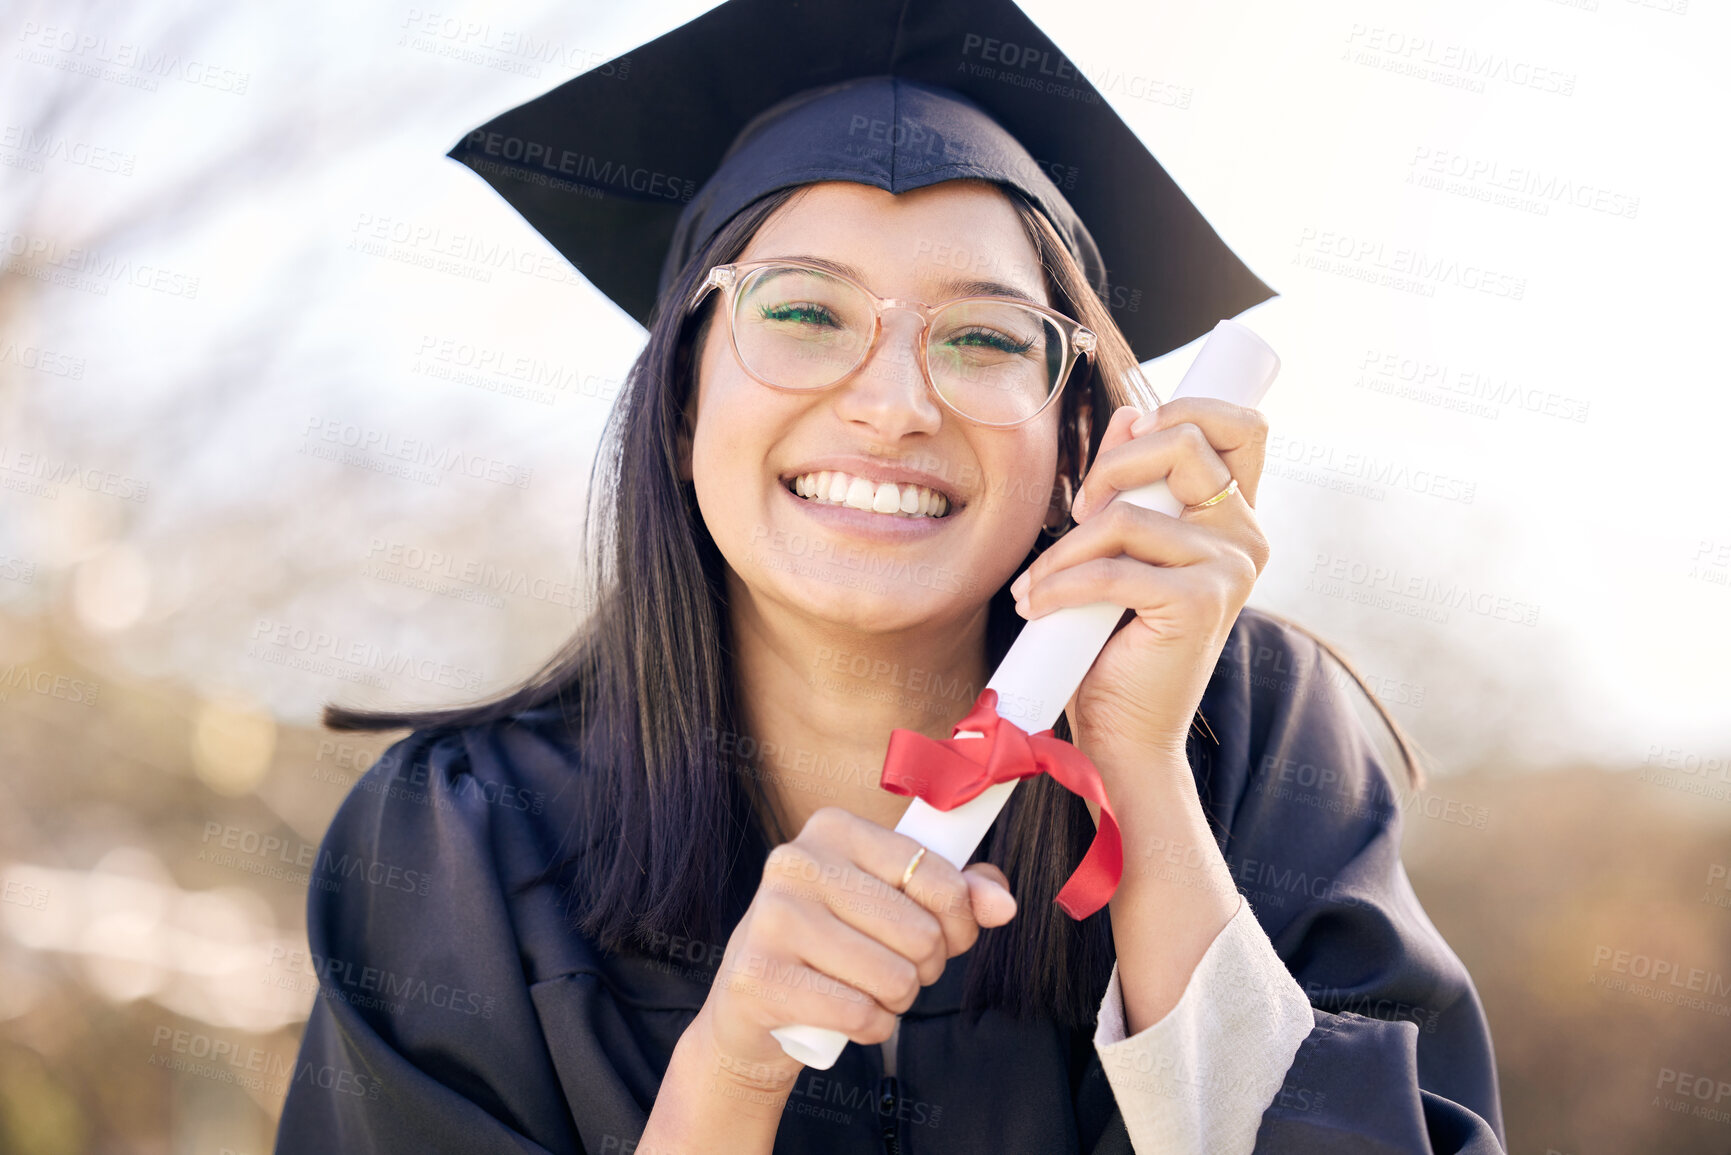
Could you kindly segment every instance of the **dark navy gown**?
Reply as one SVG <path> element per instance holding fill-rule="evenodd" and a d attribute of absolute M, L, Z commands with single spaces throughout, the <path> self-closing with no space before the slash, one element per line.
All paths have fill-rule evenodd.
<path fill-rule="evenodd" d="M 416 732 L 393 746 L 353 789 L 326 833 L 319 861 L 353 866 L 309 889 L 309 946 L 321 988 L 307 1024 L 277 1136 L 278 1155 L 541 1155 L 629 1155 L 639 1138 L 675 1044 L 704 1001 L 717 950 L 671 940 L 658 959 L 603 953 L 567 926 L 558 883 L 536 881 L 559 850 L 561 800 L 582 773 L 552 706 L 482 726 Z M 1230 867 L 1276 951 L 1312 1002 L 1315 1023 L 1259 1127 L 1256 1155 L 1501 1153 L 1503 1133 L 1491 1043 L 1482 1007 L 1467 972 L 1424 914 L 1399 861 L 1400 809 L 1387 772 L 1314 641 L 1252 607 L 1236 622 L 1201 706 L 1214 740 L 1197 780 Z M 900 1026 L 896 1076 L 885 1078 L 880 1048 L 849 1044 L 831 1071 L 802 1070 L 777 1133 L 780 1154 L 1127 1155 L 1132 1149 L 1090 1034 L 989 1011 L 973 1023 L 959 1013 L 966 954 L 920 993 Z M 754 892 L 767 849 L 759 838 L 734 880 L 738 912 Z M 1302 788 L 1305 766 L 1339 768 L 1324 805 Z"/>

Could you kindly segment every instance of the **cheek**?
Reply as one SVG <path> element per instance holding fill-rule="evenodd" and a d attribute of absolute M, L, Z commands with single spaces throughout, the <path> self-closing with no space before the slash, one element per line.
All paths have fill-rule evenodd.
<path fill-rule="evenodd" d="M 1047 515 L 1057 471 L 1056 428 L 1047 428 L 993 447 L 994 453 L 986 467 L 993 479 L 988 495 L 993 533 L 1006 535 L 1006 546 L 1026 549 Z"/>
<path fill-rule="evenodd" d="M 750 379 L 738 366 L 724 337 L 700 357 L 694 389 L 691 472 L 700 513 L 713 539 L 728 553 L 736 553 L 763 525 L 775 497 L 768 489 L 775 483 L 765 469 L 774 449 L 801 415 L 797 405 Z"/>
<path fill-rule="evenodd" d="M 729 371 L 725 342 L 710 340 L 699 348 L 692 402 L 687 409 L 691 432 L 693 478 L 700 497 L 731 470 L 738 470 L 743 447 L 741 440 L 750 434 L 750 423 L 737 420 L 741 410 L 740 385 Z"/>

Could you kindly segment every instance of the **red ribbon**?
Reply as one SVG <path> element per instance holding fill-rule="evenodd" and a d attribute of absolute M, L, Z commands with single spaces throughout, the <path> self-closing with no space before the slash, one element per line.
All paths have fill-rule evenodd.
<path fill-rule="evenodd" d="M 1083 859 L 1054 899 L 1072 919 L 1084 919 L 1108 903 L 1121 879 L 1123 864 L 1120 833 L 1097 767 L 1076 747 L 1053 736 L 1050 728 L 1031 735 L 996 713 L 997 692 L 988 687 L 981 692 L 968 715 L 956 724 L 949 739 L 937 740 L 904 728 L 892 732 L 879 785 L 886 791 L 919 798 L 939 810 L 949 811 L 978 796 L 992 785 L 1048 773 L 1065 788 L 1100 807 L 1099 829 Z M 982 738 L 956 738 L 963 731 L 978 732 Z"/>

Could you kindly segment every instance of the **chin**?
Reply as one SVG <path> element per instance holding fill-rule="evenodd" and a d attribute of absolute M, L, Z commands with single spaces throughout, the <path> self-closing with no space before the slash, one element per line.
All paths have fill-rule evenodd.
<path fill-rule="evenodd" d="M 972 607 L 972 599 L 906 579 L 893 579 L 847 568 L 841 564 L 807 563 L 798 571 L 764 575 L 770 582 L 777 598 L 806 615 L 834 627 L 875 634 L 900 632 L 956 616 L 965 616 Z"/>

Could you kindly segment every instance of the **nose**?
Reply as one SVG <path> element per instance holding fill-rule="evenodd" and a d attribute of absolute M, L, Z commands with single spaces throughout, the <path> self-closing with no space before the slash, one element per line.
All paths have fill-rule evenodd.
<path fill-rule="evenodd" d="M 882 329 L 862 365 L 839 387 L 835 404 L 839 417 L 869 426 L 878 438 L 891 442 L 913 432 L 936 433 L 944 416 L 931 391 L 922 362 L 923 322 L 911 309 L 891 308 L 883 314 Z"/>

